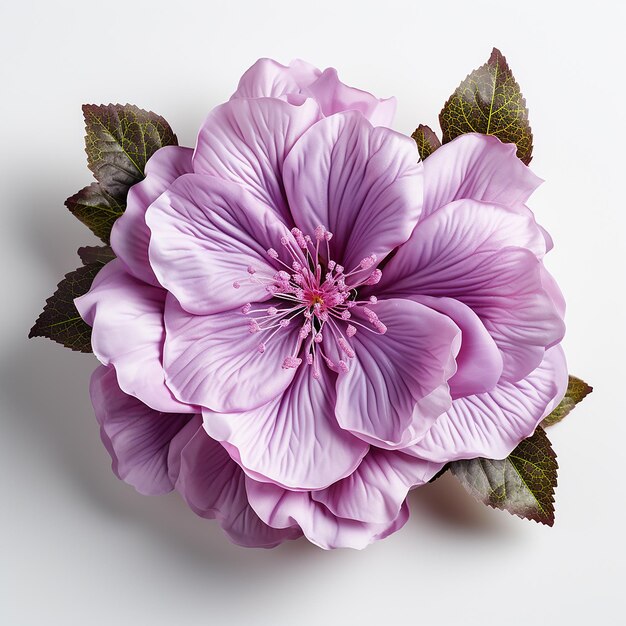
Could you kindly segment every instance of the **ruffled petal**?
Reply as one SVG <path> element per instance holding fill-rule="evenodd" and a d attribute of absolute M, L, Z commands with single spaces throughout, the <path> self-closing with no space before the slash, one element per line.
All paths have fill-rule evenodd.
<path fill-rule="evenodd" d="M 542 182 L 516 155 L 516 145 L 511 143 L 502 143 L 498 138 L 481 134 L 469 133 L 460 136 L 439 148 L 424 161 L 424 195 L 423 218 L 452 201 L 466 198 L 511 207 L 522 205 Z"/>
<path fill-rule="evenodd" d="M 374 126 L 391 126 L 395 115 L 397 103 L 395 98 L 379 99 L 367 92 L 346 85 L 339 80 L 337 72 L 334 68 L 327 68 L 318 78 L 304 89 L 304 93 L 314 98 L 319 104 L 325 117 L 341 112 L 352 110 L 358 111 Z"/>
<path fill-rule="evenodd" d="M 566 305 L 564 297 L 559 287 L 554 278 L 542 264 L 540 271 L 540 275 L 543 288 L 549 295 L 560 317 L 564 318 L 566 309 Z"/>
<path fill-rule="evenodd" d="M 293 224 L 282 182 L 282 170 L 285 157 L 303 133 L 320 118 L 319 108 L 314 101 L 309 100 L 300 106 L 294 106 L 274 98 L 236 99 L 215 108 L 208 116 L 199 134 L 193 160 L 194 172 L 210 175 L 242 185 L 264 204 L 272 207 L 290 228 Z"/>
<path fill-rule="evenodd" d="M 453 376 L 449 379 L 450 393 L 453 399 L 460 397 L 488 391 L 494 388 L 501 376 L 503 369 L 503 359 L 497 345 L 477 315 L 467 306 L 457 299 L 426 296 L 416 296 L 412 299 L 450 317 L 455 324 L 460 328 L 462 338 L 460 350 L 456 357 L 457 370 Z"/>
<path fill-rule="evenodd" d="M 262 521 L 248 503 L 244 473 L 219 443 L 211 439 L 203 429 L 199 429 L 182 451 L 180 473 L 177 484 L 177 489 L 194 512 L 203 517 L 217 520 L 233 542 L 246 547 L 258 547 L 271 548 L 285 541 L 301 536 L 301 532 L 295 525 L 282 529 L 270 527 Z"/>
<path fill-rule="evenodd" d="M 149 205 L 179 177 L 192 171 L 192 161 L 193 149 L 179 146 L 166 146 L 157 151 L 146 163 L 144 180 L 134 185 L 129 189 L 126 210 L 114 223 L 111 234 L 111 245 L 117 257 L 121 259 L 125 269 L 138 279 L 153 285 L 159 284 L 150 265 L 148 257 L 148 248 L 150 237 L 150 232 L 145 222 L 145 214 Z"/>
<path fill-rule="evenodd" d="M 540 364 L 546 349 L 559 343 L 564 336 L 565 326 L 557 304 L 545 287 L 542 279 L 543 267 L 527 250 L 505 250 L 493 258 L 492 279 L 485 287 L 485 292 L 490 292 L 494 295 L 490 301 L 483 295 L 473 298 L 466 298 L 467 304 L 473 308 L 481 318 L 503 355 L 503 379 L 513 382 L 520 380 Z M 496 267 L 501 274 L 495 276 Z"/>
<path fill-rule="evenodd" d="M 315 81 L 320 76 L 321 71 L 310 64 L 298 59 L 292 61 L 287 67 L 269 58 L 261 58 L 245 72 L 241 78 L 237 89 L 230 99 L 267 97 L 278 98 L 287 98 L 287 96 L 301 94 L 302 90 Z"/>
<path fill-rule="evenodd" d="M 324 549 L 345 548 L 362 549 L 377 540 L 383 539 L 404 526 L 409 516 L 407 504 L 403 504 L 396 519 L 390 523 L 380 524 L 360 522 L 335 516 L 322 504 L 312 499 L 311 492 L 301 492 L 289 491 L 271 483 L 261 483 L 246 477 L 246 487 L 250 503 L 262 520 L 276 528 L 288 528 L 297 523 L 309 541 Z"/>
<path fill-rule="evenodd" d="M 176 435 L 172 440 L 169 447 L 168 462 L 168 474 L 172 485 L 176 485 L 180 474 L 181 464 L 181 457 L 182 451 L 195 435 L 199 429 L 203 429 L 202 422 L 202 418 L 201 414 L 195 414 L 190 420 Z"/>
<path fill-rule="evenodd" d="M 196 412 L 195 408 L 177 401 L 166 386 L 162 363 L 162 350 L 164 337 L 163 312 L 166 293 L 163 289 L 146 284 L 126 272 L 120 260 L 116 259 L 107 264 L 97 275 L 89 292 L 75 301 L 76 307 L 83 318 L 92 328 L 92 346 L 94 353 L 102 364 L 115 366 L 120 387 L 126 393 L 136 397 L 156 411 L 191 413 Z"/>
<path fill-rule="evenodd" d="M 442 469 L 444 463 L 434 463 L 404 454 L 399 451 L 389 451 L 372 448 L 354 473 L 324 490 L 311 492 L 312 499 L 326 506 L 329 511 L 337 517 L 372 523 L 389 523 L 396 519 L 410 489 L 426 483 Z"/>
<path fill-rule="evenodd" d="M 112 469 L 120 479 L 133 486 L 139 492 L 146 495 L 156 495 L 166 493 L 173 489 L 174 484 L 170 478 L 168 459 L 172 442 L 193 418 L 187 414 L 174 414 L 155 411 L 135 398 L 124 393 L 119 387 L 114 368 L 101 366 L 94 371 L 91 379 L 90 392 L 95 414 L 100 426 L 101 438 L 113 460 Z"/>
<path fill-rule="evenodd" d="M 371 332 L 363 327 L 349 341 L 355 355 L 349 361 L 348 372 L 338 374 L 336 418 L 342 428 L 377 446 L 391 449 L 404 447 L 424 434 L 440 414 L 449 408 L 451 402 L 447 381 L 455 372 L 455 359 L 460 343 L 459 329 L 448 317 L 416 302 L 400 299 L 380 301 L 373 307 L 379 319 L 387 328 L 386 334 Z M 358 308 L 353 308 L 353 320 L 369 328 L 369 321 Z"/>
<path fill-rule="evenodd" d="M 394 297 L 420 295 L 456 298 L 474 310 L 494 339 L 503 355 L 503 375 L 510 381 L 520 380 L 538 366 L 542 359 L 545 348 L 560 341 L 564 333 L 563 321 L 551 297 L 543 287 L 541 261 L 537 259 L 536 250 L 543 247 L 543 236 L 530 216 L 519 213 L 513 213 L 502 207 L 469 200 L 461 200 L 447 205 L 419 223 L 409 240 L 386 266 L 382 279 L 376 290 L 377 294 Z"/>
<path fill-rule="evenodd" d="M 521 441 L 531 435 L 541 420 L 555 408 L 565 394 L 568 380 L 567 368 L 562 348 L 557 346 L 546 351 L 542 364 L 521 381 L 514 383 L 501 381 L 493 391 L 455 400 L 448 412 L 440 417 L 422 440 L 405 451 L 422 458 L 437 462 L 447 462 L 459 459 L 482 457 L 493 459 L 504 459 Z"/>
<path fill-rule="evenodd" d="M 262 301 L 270 297 L 264 283 L 248 273 L 253 270 L 263 276 L 273 276 L 277 271 L 266 251 L 275 246 L 280 247 L 281 237 L 293 238 L 285 226 L 271 209 L 257 200 L 241 186 L 212 177 L 195 174 L 188 174 L 178 179 L 149 208 L 146 214 L 146 221 L 152 233 L 149 252 L 151 264 L 160 283 L 177 298 L 183 308 L 193 314 L 208 314 L 226 311 L 250 302 Z"/>
<path fill-rule="evenodd" d="M 298 142 L 285 160 L 283 174 L 285 189 L 296 225 L 304 232 L 312 235 L 317 225 L 323 225 L 334 234 L 330 244 L 332 258 L 350 271 L 364 258 L 374 253 L 380 261 L 394 248 L 408 239 L 419 216 L 421 205 L 421 169 L 417 164 L 416 144 L 412 140 L 386 128 L 375 128 L 355 111 L 334 115 L 316 124 Z"/>
<path fill-rule="evenodd" d="M 333 374 L 324 367 L 320 373 L 320 380 L 315 380 L 312 375 L 312 368 L 303 364 L 297 370 L 292 382 L 282 395 L 255 410 L 238 413 L 216 413 L 204 410 L 205 429 L 213 438 L 228 443 L 227 448 L 248 474 L 261 481 L 270 481 L 290 489 L 317 489 L 324 488 L 354 471 L 367 451 L 368 445 L 340 429 L 334 418 L 335 396 Z"/>
<path fill-rule="evenodd" d="M 185 311 L 171 295 L 166 300 L 165 315 L 166 337 L 164 349 L 164 366 L 168 385 L 178 399 L 219 412 L 245 411 L 258 407 L 275 398 L 287 388 L 294 376 L 294 370 L 280 367 L 286 356 L 290 355 L 299 343 L 298 330 L 293 324 L 280 330 L 267 344 L 263 352 L 258 349 L 265 338 L 264 333 L 250 333 L 248 326 L 248 318 L 238 309 L 202 316 L 196 316 Z"/>

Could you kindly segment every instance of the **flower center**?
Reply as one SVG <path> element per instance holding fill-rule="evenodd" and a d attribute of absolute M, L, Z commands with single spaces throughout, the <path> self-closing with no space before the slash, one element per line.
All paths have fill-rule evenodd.
<path fill-rule="evenodd" d="M 358 286 L 378 284 L 382 275 L 381 269 L 373 269 L 378 259 L 374 253 L 366 257 L 354 268 L 348 272 L 331 258 L 330 242 L 334 234 L 319 225 L 315 230 L 314 239 L 296 228 L 290 230 L 298 247 L 286 236 L 280 240 L 285 251 L 286 261 L 273 247 L 267 250 L 268 256 L 284 268 L 271 275 L 265 275 L 250 265 L 246 279 L 262 286 L 273 297 L 268 307 L 255 308 L 249 303 L 242 306 L 242 313 L 248 317 L 248 332 L 259 334 L 260 342 L 256 347 L 259 352 L 264 353 L 269 342 L 283 329 L 295 322 L 300 325 L 296 341 L 291 353 L 285 356 L 281 366 L 286 369 L 297 368 L 304 362 L 313 368 L 313 378 L 320 379 L 320 365 L 324 364 L 334 371 L 348 371 L 348 360 L 356 356 L 349 342 L 359 329 L 384 335 L 387 329 L 370 306 L 376 306 L 377 298 L 373 296 L 366 300 L 358 300 Z M 354 308 L 359 308 L 367 319 L 368 325 L 353 319 Z M 325 354 L 322 343 L 329 349 L 334 345 L 334 355 Z M 240 288 L 242 281 L 234 281 L 233 288 Z"/>

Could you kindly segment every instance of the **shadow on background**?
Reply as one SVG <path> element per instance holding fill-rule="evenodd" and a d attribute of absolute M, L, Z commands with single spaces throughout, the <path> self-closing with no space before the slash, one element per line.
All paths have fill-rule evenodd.
<path fill-rule="evenodd" d="M 97 362 L 89 355 L 74 354 L 46 340 L 40 339 L 19 344 L 9 353 L 4 353 L 0 367 L 0 391 L 11 410 L 4 418 L 12 432 L 32 450 L 37 449 L 48 459 L 60 480 L 66 480 L 78 494 L 101 514 L 125 523 L 139 525 L 153 536 L 154 543 L 198 564 L 219 561 L 221 567 L 237 569 L 241 564 L 249 567 L 255 562 L 260 567 L 267 565 L 267 558 L 250 560 L 248 550 L 231 546 L 216 522 L 198 519 L 176 494 L 160 497 L 142 496 L 116 478 L 110 468 L 110 459 L 100 441 L 98 428 L 88 396 L 88 379 Z M 502 515 L 473 500 L 449 472 L 433 483 L 415 490 L 409 495 L 412 517 L 402 534 L 437 532 L 498 537 L 508 530 Z M 313 558 L 318 550 L 302 540 L 281 546 L 280 561 L 284 567 L 289 561 Z"/>

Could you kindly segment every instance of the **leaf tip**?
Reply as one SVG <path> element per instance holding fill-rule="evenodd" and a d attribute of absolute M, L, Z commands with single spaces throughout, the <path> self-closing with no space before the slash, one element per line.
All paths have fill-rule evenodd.
<path fill-rule="evenodd" d="M 411 137 L 417 144 L 420 160 L 423 161 L 441 146 L 441 142 L 434 131 L 428 125 L 419 124 L 416 130 L 412 133 Z"/>
<path fill-rule="evenodd" d="M 91 286 L 93 279 L 102 266 L 98 263 L 93 263 L 79 268 L 69 273 L 58 283 L 56 291 L 47 299 L 43 309 L 29 333 L 28 338 L 39 337 L 48 338 L 78 352 L 91 353 L 91 328 L 81 317 L 74 303 L 75 298 L 87 293 Z"/>
<path fill-rule="evenodd" d="M 490 63 L 502 62 L 506 63 L 506 59 L 502 53 L 498 48 L 494 46 L 492 49 L 491 54 L 488 61 Z"/>
<path fill-rule="evenodd" d="M 569 375 L 567 388 L 565 394 L 557 406 L 542 421 L 542 426 L 553 426 L 561 421 L 583 400 L 593 391 L 593 387 L 589 385 L 583 380 L 572 375 Z"/>
<path fill-rule="evenodd" d="M 84 103 L 81 108 L 86 124 L 88 120 L 88 116 L 93 116 L 100 109 L 100 105 L 98 105 L 91 103 Z"/>
<path fill-rule="evenodd" d="M 442 143 L 447 143 L 460 135 L 471 132 L 497 136 L 503 143 L 514 143 L 517 147 L 517 156 L 527 166 L 532 159 L 533 137 L 528 118 L 528 112 L 525 100 L 506 60 L 499 49 L 494 47 L 487 62 L 471 72 L 459 85 L 444 105 L 439 115 L 439 119 L 442 130 Z"/>

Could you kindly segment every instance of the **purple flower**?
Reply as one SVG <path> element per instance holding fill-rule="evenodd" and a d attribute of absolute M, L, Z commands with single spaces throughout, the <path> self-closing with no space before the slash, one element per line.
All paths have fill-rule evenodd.
<path fill-rule="evenodd" d="M 541 262 L 552 243 L 524 204 L 540 181 L 515 157 L 515 147 L 481 135 L 465 135 L 444 146 L 420 166 L 414 141 L 387 128 L 395 105 L 339 83 L 335 70 L 320 71 L 300 61 L 287 67 L 263 59 L 247 71 L 231 101 L 212 110 L 200 131 L 195 150 L 171 146 L 158 151 L 147 164 L 145 180 L 130 189 L 126 213 L 114 225 L 111 241 L 118 258 L 100 271 L 89 293 L 76 301 L 82 316 L 93 328 L 93 351 L 104 365 L 93 374 L 92 398 L 117 474 L 142 492 L 157 493 L 177 488 L 197 514 L 218 518 L 235 542 L 269 547 L 301 533 L 322 547 L 361 547 L 402 527 L 408 516 L 405 500 L 408 490 L 429 480 L 448 460 L 506 456 L 562 398 L 568 379 L 560 343 L 564 332 L 562 296 Z"/>

